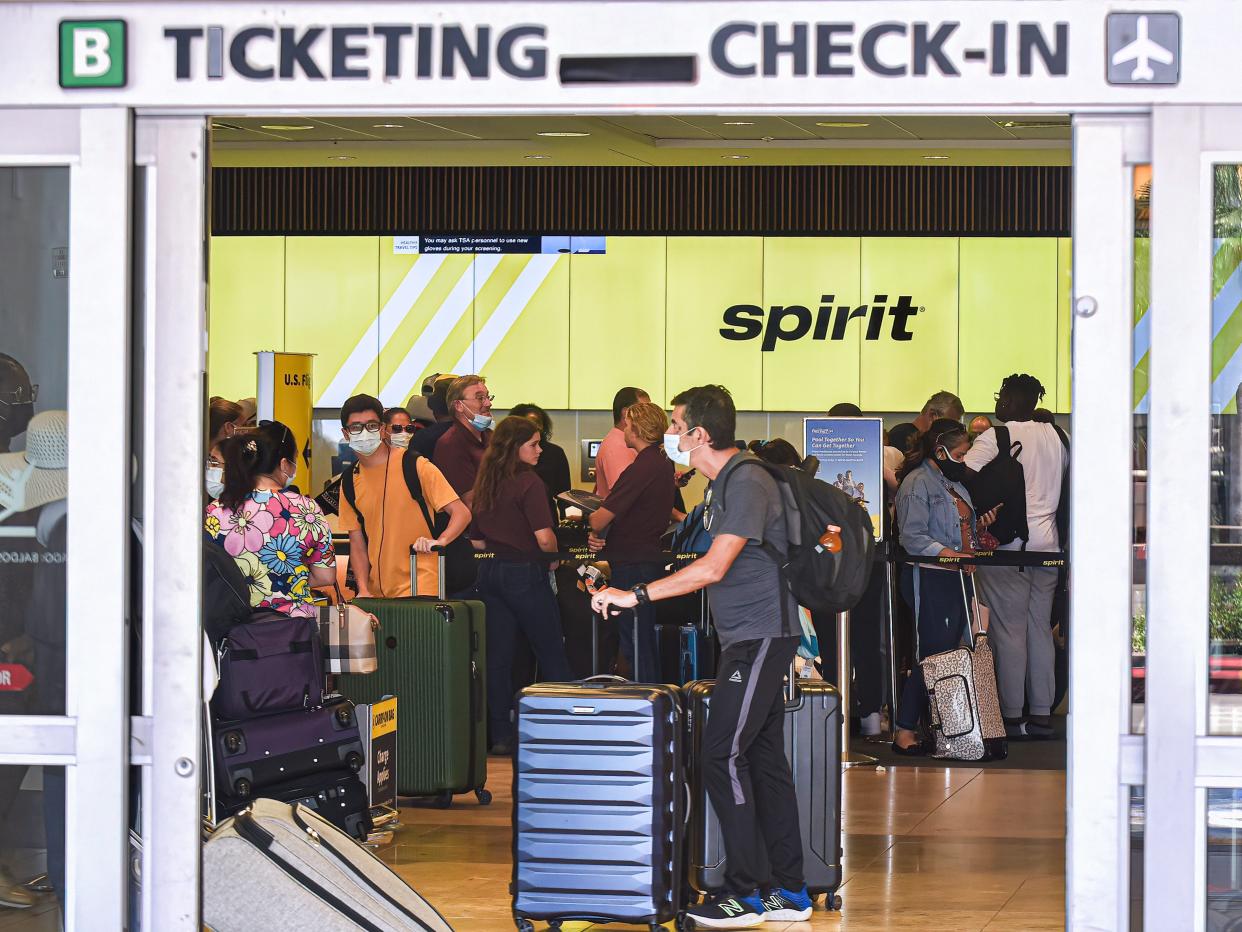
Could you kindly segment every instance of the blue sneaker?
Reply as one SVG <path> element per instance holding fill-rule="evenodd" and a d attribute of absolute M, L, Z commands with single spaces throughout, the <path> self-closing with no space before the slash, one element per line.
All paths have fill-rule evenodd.
<path fill-rule="evenodd" d="M 810 921 L 813 911 L 813 903 L 805 886 L 796 892 L 781 888 L 772 891 L 762 898 L 765 919 L 772 921 L 789 922 Z"/>
<path fill-rule="evenodd" d="M 692 921 L 691 929 L 743 929 L 761 926 L 770 916 L 765 911 L 763 902 L 757 892 L 747 896 L 722 895 L 709 900 L 701 905 L 690 907 L 686 912 L 686 917 Z"/>

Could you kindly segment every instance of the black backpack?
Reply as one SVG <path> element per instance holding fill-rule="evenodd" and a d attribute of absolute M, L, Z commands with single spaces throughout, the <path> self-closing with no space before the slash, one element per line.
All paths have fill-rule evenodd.
<path fill-rule="evenodd" d="M 474 585 L 477 569 L 472 546 L 463 534 L 445 548 L 446 572 L 445 591 L 450 595 L 467 589 Z M 413 449 L 407 449 L 402 458 L 402 470 L 405 483 L 411 497 L 419 507 L 433 537 L 438 537 L 443 533 L 449 522 L 448 516 L 442 512 L 432 513 L 425 500 L 417 470 L 417 464 L 422 455 Z M 342 473 L 340 485 L 340 495 L 347 501 L 357 517 L 360 529 L 365 537 L 366 533 L 365 519 L 356 504 L 355 478 L 362 467 L 356 461 L 352 467 Z M 416 592 L 416 583 L 412 582 Z"/>
<path fill-rule="evenodd" d="M 994 427 L 998 455 L 965 483 L 968 488 L 975 511 L 981 515 L 1003 503 L 995 521 L 988 530 L 1002 546 L 1020 538 L 1025 543 L 1029 537 L 1026 509 L 1026 491 L 1024 469 L 1016 457 L 1022 450 L 1022 443 L 1012 441 L 1008 428 L 1002 425 Z"/>
<path fill-rule="evenodd" d="M 789 589 L 799 604 L 814 612 L 841 612 L 851 610 L 861 599 L 866 590 L 873 565 L 875 543 L 872 525 L 867 511 L 842 491 L 798 468 L 770 464 L 756 457 L 744 456 L 733 469 L 753 464 L 764 469 L 777 480 L 783 498 L 789 546 L 787 554 L 781 554 L 765 542 L 764 549 L 777 563 Z M 842 547 L 834 554 L 819 544 L 819 539 L 829 527 L 839 528 Z M 718 492 L 721 508 L 725 508 L 725 482 Z"/>
<path fill-rule="evenodd" d="M 1011 440 L 1010 432 L 1005 425 L 994 427 L 997 443 L 997 456 L 966 482 L 976 513 L 980 515 L 1003 503 L 995 521 L 988 529 L 1002 546 L 1020 538 L 1024 546 L 1029 538 L 1026 504 L 1026 488 L 1024 468 L 1016 457 L 1022 452 L 1022 444 Z M 1068 491 L 1068 469 L 1062 476 L 1062 486 L 1057 515 L 1057 523 L 1063 549 L 1067 543 L 1069 498 Z M 1068 438 L 1058 426 L 1052 425 L 1065 449 L 1069 448 Z"/>
<path fill-rule="evenodd" d="M 403 457 L 402 470 L 405 483 L 411 497 L 418 505 L 433 536 L 439 536 L 448 524 L 448 517 L 440 512 L 433 516 L 424 498 L 417 470 L 417 462 L 422 456 L 415 451 L 407 449 Z M 354 511 L 364 538 L 366 535 L 365 519 L 357 509 L 356 498 L 355 480 L 361 469 L 360 463 L 356 462 L 341 474 L 340 493 Z"/>

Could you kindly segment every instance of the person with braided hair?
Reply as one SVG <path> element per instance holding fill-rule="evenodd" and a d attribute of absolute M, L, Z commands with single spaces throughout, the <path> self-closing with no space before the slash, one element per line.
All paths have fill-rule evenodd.
<path fill-rule="evenodd" d="M 981 600 L 990 608 L 990 639 L 996 660 L 999 693 L 1007 730 L 1012 739 L 1046 739 L 1054 736 L 1050 718 L 1055 689 L 1055 653 L 1051 617 L 1059 570 L 1043 567 L 982 566 L 976 574 Z M 1001 546 L 1002 550 L 1059 551 L 1065 543 L 1057 524 L 1069 461 L 1068 437 L 1056 425 L 1035 417 L 1046 390 L 1037 378 L 1028 374 L 1014 374 L 1004 379 L 996 398 L 995 415 L 1001 425 L 980 433 L 965 458 L 962 481 L 970 488 L 972 478 L 998 457 L 1002 442 L 1021 465 L 1025 484 L 1026 532 Z"/>

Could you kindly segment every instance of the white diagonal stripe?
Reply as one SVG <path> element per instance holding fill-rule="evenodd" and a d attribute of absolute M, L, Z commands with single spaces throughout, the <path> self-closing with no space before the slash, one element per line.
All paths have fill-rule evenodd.
<path fill-rule="evenodd" d="M 445 255 L 419 256 L 375 319 L 367 329 L 316 403 L 321 406 L 335 406 L 341 404 L 354 393 L 355 388 L 376 359 L 380 349 L 409 313 L 445 260 Z"/>
<path fill-rule="evenodd" d="M 477 373 L 484 368 L 534 295 L 553 269 L 560 256 L 539 254 L 532 257 L 457 363 L 454 372 L 472 371 Z"/>
<path fill-rule="evenodd" d="M 501 256 L 488 254 L 475 257 L 416 340 L 414 344 L 382 389 L 380 396 L 385 404 L 403 404 L 406 400 L 405 393 L 421 379 L 433 356 L 440 350 L 452 331 L 472 304 L 477 291 L 481 289 L 500 264 Z M 458 365 L 453 371 L 457 374 L 466 374 Z"/>

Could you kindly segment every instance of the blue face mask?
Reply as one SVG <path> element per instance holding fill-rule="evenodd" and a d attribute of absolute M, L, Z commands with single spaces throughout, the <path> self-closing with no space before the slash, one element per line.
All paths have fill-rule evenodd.
<path fill-rule="evenodd" d="M 489 415 L 485 415 L 481 413 L 472 413 L 470 424 L 479 431 L 490 430 L 494 424 L 494 418 Z M 469 413 L 469 406 L 463 405 Z"/>

